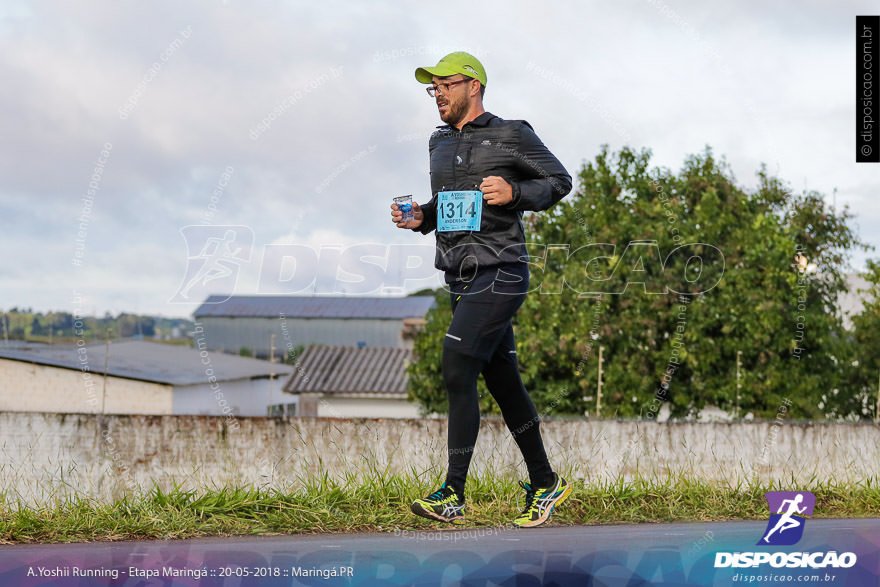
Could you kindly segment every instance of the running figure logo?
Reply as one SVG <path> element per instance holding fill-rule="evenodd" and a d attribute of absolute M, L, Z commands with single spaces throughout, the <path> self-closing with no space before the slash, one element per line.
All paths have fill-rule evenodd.
<path fill-rule="evenodd" d="M 180 229 L 187 246 L 187 265 L 185 275 L 177 291 L 169 302 L 174 303 L 201 301 L 210 293 L 228 293 L 226 300 L 231 296 L 237 281 L 240 265 L 249 263 L 255 235 L 249 226 L 226 226 L 190 225 Z M 226 299 L 214 301 L 218 304 Z"/>
<path fill-rule="evenodd" d="M 772 491 L 765 494 L 771 512 L 767 527 L 763 536 L 757 545 L 794 545 L 802 538 L 806 517 L 812 516 L 815 504 L 815 497 L 813 493 L 804 491 Z"/>

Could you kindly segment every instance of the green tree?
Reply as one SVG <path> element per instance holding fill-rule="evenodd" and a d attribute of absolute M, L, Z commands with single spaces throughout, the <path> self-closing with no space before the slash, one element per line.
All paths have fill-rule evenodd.
<path fill-rule="evenodd" d="M 439 290 L 435 294 L 436 303 L 429 311 L 426 317 L 426 325 L 415 338 L 413 352 L 415 360 L 407 366 L 408 379 L 407 384 L 408 400 L 418 402 L 424 414 L 446 412 L 448 404 L 441 373 L 442 340 L 452 318 L 451 305 L 448 291 Z"/>
<path fill-rule="evenodd" d="M 852 352 L 835 309 L 849 252 L 860 244 L 849 225 L 850 213 L 830 211 L 819 193 L 792 194 L 785 184 L 762 169 L 758 173 L 758 187 L 749 193 L 737 185 L 727 163 L 716 159 L 710 150 L 688 158 L 679 174 L 650 165 L 650 152 L 623 149 L 614 156 L 606 148 L 579 172 L 579 189 L 547 212 L 529 215 L 526 222 L 531 256 L 532 291 L 515 320 L 523 380 L 543 414 L 595 413 L 598 345 L 604 348 L 602 416 L 654 418 L 662 403 L 677 417 L 694 416 L 710 404 L 738 415 L 772 418 L 788 398 L 793 417 L 818 418 L 828 413 L 828 394 L 845 382 L 841 369 Z M 439 359 L 449 312 L 438 305 L 416 343 L 417 362 L 410 370 L 411 395 L 433 410 L 444 401 Z M 736 364 L 738 351 L 742 361 L 741 391 L 737 391 Z M 851 414 L 848 402 L 840 400 L 841 413 Z"/>
<path fill-rule="evenodd" d="M 849 383 L 852 393 L 846 393 L 841 396 L 840 392 L 829 397 L 829 409 L 833 415 L 856 414 L 864 419 L 874 417 L 876 413 L 880 381 L 880 321 L 880 261 L 868 259 L 866 271 L 862 275 L 870 284 L 865 293 L 862 312 L 853 316 L 852 340 L 854 345 L 853 360 L 849 372 L 851 376 Z"/>
<path fill-rule="evenodd" d="M 34 316 L 31 323 L 30 330 L 30 334 L 33 336 L 41 336 L 45 335 L 49 332 L 43 325 L 40 320 L 39 316 Z"/>

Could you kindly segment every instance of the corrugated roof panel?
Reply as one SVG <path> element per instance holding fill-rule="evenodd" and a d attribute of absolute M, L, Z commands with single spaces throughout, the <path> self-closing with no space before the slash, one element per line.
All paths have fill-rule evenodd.
<path fill-rule="evenodd" d="M 330 347 L 314 346 L 316 347 L 308 347 L 302 354 L 297 368 L 302 371 L 298 381 L 299 388 L 303 391 L 311 391 L 320 392 L 325 386 L 327 373 L 332 373 L 334 357 L 328 350 Z"/>
<path fill-rule="evenodd" d="M 381 349 L 370 349 L 370 352 L 344 352 L 345 369 L 338 369 L 334 383 L 334 388 L 343 391 L 373 391 L 370 387 L 370 380 L 373 379 L 370 367 L 371 363 L 376 364 L 381 361 Z"/>
<path fill-rule="evenodd" d="M 406 379 L 405 366 L 411 358 L 410 351 L 403 349 L 372 347 L 363 348 L 330 346 L 310 346 L 305 349 L 300 358 L 296 373 L 285 386 L 285 391 L 292 393 L 406 393 Z"/>
<path fill-rule="evenodd" d="M 324 347 L 320 353 L 320 362 L 318 368 L 319 375 L 318 380 L 318 385 L 317 390 L 324 391 L 332 386 L 332 381 L 339 366 L 340 356 L 332 350 L 335 347 Z"/>

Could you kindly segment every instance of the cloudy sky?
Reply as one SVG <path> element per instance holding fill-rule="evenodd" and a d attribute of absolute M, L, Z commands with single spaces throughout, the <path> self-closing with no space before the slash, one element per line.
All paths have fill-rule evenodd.
<path fill-rule="evenodd" d="M 210 2 L 7 2 L 0 7 L 0 214 L 3 218 L 0 311 L 17 306 L 41 310 L 124 311 L 187 317 L 207 293 L 400 293 L 437 282 L 430 265 L 433 239 L 396 229 L 387 218 L 391 197 L 412 193 L 418 201 L 428 200 L 427 137 L 439 121 L 433 104 L 412 75 L 415 67 L 433 64 L 448 51 L 467 50 L 480 57 L 488 72 L 486 109 L 505 118 L 526 118 L 573 175 L 605 145 L 652 149 L 654 163 L 678 170 L 686 157 L 708 146 L 727 158 L 741 186 L 752 187 L 761 162 L 796 190 L 817 190 L 853 209 L 861 238 L 880 245 L 880 166 L 854 163 L 854 15 L 877 13 L 876 2 L 677 2 L 670 0 L 595 2 L 304 2 L 219 0 Z M 371 266 L 341 286 L 325 273 L 354 255 L 372 259 Z M 227 253 L 219 274 L 199 275 L 212 251 Z"/>

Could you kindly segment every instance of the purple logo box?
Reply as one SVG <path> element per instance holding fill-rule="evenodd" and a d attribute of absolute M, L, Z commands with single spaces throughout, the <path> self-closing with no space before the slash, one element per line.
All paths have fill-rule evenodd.
<path fill-rule="evenodd" d="M 765 497 L 768 503 L 770 514 L 767 527 L 757 545 L 774 545 L 779 546 L 796 544 L 801 538 L 803 534 L 806 518 L 813 515 L 815 504 L 815 494 L 805 491 L 775 491 L 765 493 Z"/>

